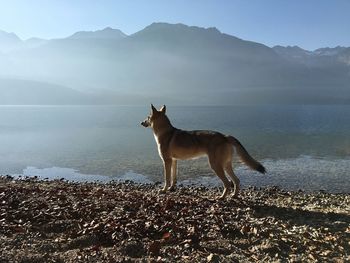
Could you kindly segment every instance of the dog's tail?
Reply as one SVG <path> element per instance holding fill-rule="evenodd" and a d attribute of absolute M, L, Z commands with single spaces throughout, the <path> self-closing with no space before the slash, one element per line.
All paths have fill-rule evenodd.
<path fill-rule="evenodd" d="M 266 171 L 265 167 L 260 163 L 250 156 L 246 149 L 243 146 L 237 139 L 232 136 L 227 136 L 228 139 L 230 143 L 232 143 L 236 150 L 240 158 L 246 165 L 252 169 L 264 174 Z"/>

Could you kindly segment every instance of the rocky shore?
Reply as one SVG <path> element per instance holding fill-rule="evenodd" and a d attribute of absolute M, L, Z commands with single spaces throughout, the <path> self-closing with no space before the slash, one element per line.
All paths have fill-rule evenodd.
<path fill-rule="evenodd" d="M 0 181 L 0 262 L 153 262 L 309 262 L 322 261 L 343 262 L 350 261 L 350 194 L 332 194 L 324 192 L 305 193 L 301 191 L 291 192 L 274 187 L 259 189 L 243 189 L 238 198 L 234 199 L 230 197 L 223 201 L 216 200 L 222 189 L 197 186 L 180 186 L 173 192 L 165 194 L 158 194 L 159 185 L 135 184 L 131 182 L 102 184 L 96 183 L 77 183 L 60 180 L 46 181 L 31 178 L 15 179 L 9 176 L 1 176 Z"/>

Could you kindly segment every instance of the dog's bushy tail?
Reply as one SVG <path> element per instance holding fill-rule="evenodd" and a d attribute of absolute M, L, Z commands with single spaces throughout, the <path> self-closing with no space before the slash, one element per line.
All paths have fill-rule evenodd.
<path fill-rule="evenodd" d="M 229 136 L 227 137 L 230 143 L 232 143 L 236 150 L 240 158 L 246 165 L 252 169 L 264 174 L 266 171 L 265 167 L 260 163 L 250 156 L 246 149 L 243 146 L 237 139 L 232 136 Z"/>

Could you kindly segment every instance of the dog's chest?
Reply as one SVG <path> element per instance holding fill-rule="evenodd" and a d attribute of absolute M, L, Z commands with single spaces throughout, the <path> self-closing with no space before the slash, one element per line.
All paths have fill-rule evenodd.
<path fill-rule="evenodd" d="M 159 140 L 159 139 L 154 133 L 154 137 L 157 145 L 159 155 L 162 156 L 161 151 L 161 146 Z"/>

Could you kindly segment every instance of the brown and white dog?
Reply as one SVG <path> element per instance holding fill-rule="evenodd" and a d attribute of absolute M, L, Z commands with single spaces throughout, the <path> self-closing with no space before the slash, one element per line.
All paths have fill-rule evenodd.
<path fill-rule="evenodd" d="M 232 136 L 224 135 L 218 132 L 203 130 L 186 131 L 173 127 L 169 119 L 166 115 L 166 106 L 164 105 L 159 111 L 151 104 L 151 113 L 140 125 L 152 128 L 157 145 L 160 158 L 163 159 L 165 184 L 161 192 L 174 189 L 177 179 L 177 160 L 191 159 L 207 154 L 210 166 L 216 174 L 222 181 L 224 185 L 224 190 L 219 199 L 224 199 L 232 187 L 234 188 L 233 193 L 234 197 L 238 195 L 240 182 L 238 178 L 234 173 L 232 165 L 233 152 L 233 148 L 235 148 L 240 159 L 249 167 L 262 173 L 266 172 L 265 167 L 250 156 L 246 150 L 238 140 Z M 229 180 L 226 176 L 225 171 L 229 175 Z"/>

